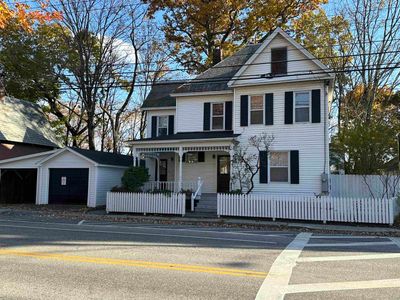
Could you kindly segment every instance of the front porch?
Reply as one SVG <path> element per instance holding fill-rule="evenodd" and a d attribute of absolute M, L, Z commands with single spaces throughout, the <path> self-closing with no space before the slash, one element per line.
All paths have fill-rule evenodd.
<path fill-rule="evenodd" d="M 191 192 L 206 193 L 229 192 L 231 184 L 230 176 L 231 162 L 233 153 L 230 145 L 210 146 L 194 146 L 161 147 L 153 146 L 134 148 L 133 152 L 135 157 L 134 161 L 145 160 L 145 166 L 148 168 L 151 180 L 144 185 L 144 191 L 161 190 L 167 190 L 175 192 L 186 191 L 190 190 Z"/>

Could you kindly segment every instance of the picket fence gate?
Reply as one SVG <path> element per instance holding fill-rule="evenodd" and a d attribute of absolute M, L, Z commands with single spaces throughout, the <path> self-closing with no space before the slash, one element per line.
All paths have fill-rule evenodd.
<path fill-rule="evenodd" d="M 327 221 L 361 223 L 368 223 L 393 224 L 395 216 L 395 198 L 385 199 L 363 198 L 323 197 L 291 195 L 280 196 L 261 194 L 238 195 L 232 194 L 217 194 L 217 212 L 218 216 L 229 216 L 252 217 L 279 219 L 286 219 L 309 220 L 327 222 Z"/>
<path fill-rule="evenodd" d="M 173 193 L 169 195 L 160 193 L 155 194 L 151 193 L 131 193 L 107 192 L 106 209 L 107 212 L 141 213 L 145 214 L 149 213 L 166 214 L 176 214 L 184 216 L 185 214 L 185 200 L 186 202 L 185 194 L 181 194 Z"/>

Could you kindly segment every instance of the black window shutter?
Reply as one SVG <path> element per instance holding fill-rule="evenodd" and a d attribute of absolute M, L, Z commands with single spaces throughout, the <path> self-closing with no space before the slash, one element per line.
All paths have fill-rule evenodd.
<path fill-rule="evenodd" d="M 240 126 L 248 126 L 248 95 L 241 95 L 240 110 Z"/>
<path fill-rule="evenodd" d="M 233 117 L 232 110 L 232 101 L 229 101 L 225 102 L 225 130 L 232 130 L 232 121 Z"/>
<path fill-rule="evenodd" d="M 266 151 L 259 151 L 260 167 L 259 178 L 259 182 L 262 183 L 268 183 L 268 152 Z"/>
<path fill-rule="evenodd" d="M 321 90 L 319 89 L 315 89 L 317 90 L 312 90 L 312 123 L 320 123 L 321 121 Z"/>
<path fill-rule="evenodd" d="M 184 153 L 182 157 L 182 162 L 186 162 L 186 153 Z"/>
<path fill-rule="evenodd" d="M 293 184 L 299 184 L 299 151 L 297 150 L 293 150 L 291 151 L 290 152 L 290 179 L 291 177 L 290 183 Z"/>
<path fill-rule="evenodd" d="M 157 116 L 152 116 L 151 132 L 151 137 L 156 137 L 157 135 Z"/>
<path fill-rule="evenodd" d="M 205 162 L 205 152 L 198 152 L 198 162 Z"/>
<path fill-rule="evenodd" d="M 293 92 L 285 92 L 285 124 L 293 124 Z"/>
<path fill-rule="evenodd" d="M 266 94 L 265 95 L 265 125 L 273 125 L 273 93 L 268 93 Z"/>
<path fill-rule="evenodd" d="M 173 135 L 174 133 L 174 115 L 170 115 L 168 119 L 168 135 Z"/>
<path fill-rule="evenodd" d="M 203 130 L 206 131 L 210 130 L 210 103 L 204 103 L 204 107 L 203 124 Z"/>

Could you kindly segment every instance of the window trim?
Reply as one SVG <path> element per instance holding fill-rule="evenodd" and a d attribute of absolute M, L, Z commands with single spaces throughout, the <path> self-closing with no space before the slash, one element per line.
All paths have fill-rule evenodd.
<path fill-rule="evenodd" d="M 306 124 L 311 123 L 312 114 L 311 109 L 312 94 L 311 90 L 300 90 L 298 91 L 293 91 L 293 124 Z M 298 94 L 299 93 L 308 93 L 309 97 L 308 102 L 309 116 L 308 121 L 296 121 L 296 94 Z M 298 108 L 304 108 L 307 106 L 301 106 Z"/>
<path fill-rule="evenodd" d="M 159 133 L 159 129 L 162 128 L 166 128 L 166 131 L 167 129 L 166 135 L 168 135 L 169 129 L 169 115 L 158 115 L 157 118 L 157 137 L 162 136 Z M 166 117 L 167 119 L 167 126 L 165 127 L 160 127 L 160 118 L 162 117 Z"/>
<path fill-rule="evenodd" d="M 265 94 L 250 94 L 252 95 L 248 95 L 249 99 L 248 104 L 248 124 L 251 125 L 256 125 L 254 126 L 260 125 L 264 125 L 265 123 Z M 261 123 L 253 124 L 251 121 L 251 111 L 252 113 L 251 106 L 251 100 L 253 96 L 261 96 L 263 100 L 262 103 L 263 107 L 262 112 L 262 121 Z M 262 111 L 260 110 L 252 110 L 255 111 Z"/>
<path fill-rule="evenodd" d="M 268 183 L 281 184 L 286 184 L 290 183 L 291 174 L 290 173 L 290 151 L 288 150 L 276 150 L 274 151 L 269 151 L 268 156 Z M 271 179 L 271 153 L 287 153 L 288 157 L 288 166 L 287 164 L 288 172 L 288 180 L 286 181 L 272 181 Z M 272 168 L 276 167 L 277 168 L 281 167 L 282 168 L 284 166 L 274 166 Z"/>
<path fill-rule="evenodd" d="M 210 131 L 224 131 L 225 129 L 225 119 L 226 115 L 225 102 L 211 102 L 210 105 Z M 213 129 L 213 105 L 216 104 L 222 104 L 223 106 L 223 110 L 222 119 L 223 117 L 222 129 Z M 215 116 L 218 117 L 222 117 L 220 116 Z"/>

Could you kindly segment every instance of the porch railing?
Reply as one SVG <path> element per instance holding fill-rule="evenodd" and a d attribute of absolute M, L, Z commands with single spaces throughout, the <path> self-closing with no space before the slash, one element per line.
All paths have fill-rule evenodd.
<path fill-rule="evenodd" d="M 143 187 L 143 191 L 163 190 L 167 190 L 175 192 L 180 192 L 179 189 L 179 182 L 177 181 L 150 181 L 145 183 Z M 196 191 L 197 189 L 197 182 L 195 181 L 183 181 L 182 184 L 182 189 L 185 190 L 189 190 Z"/>

